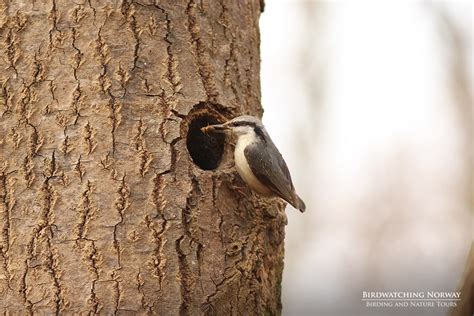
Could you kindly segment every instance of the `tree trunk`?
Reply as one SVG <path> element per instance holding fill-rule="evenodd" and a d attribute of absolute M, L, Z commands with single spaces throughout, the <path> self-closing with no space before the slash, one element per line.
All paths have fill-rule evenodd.
<path fill-rule="evenodd" d="M 263 200 L 252 194 L 235 172 L 231 146 L 221 138 L 208 137 L 200 132 L 199 127 L 244 113 L 261 114 L 259 84 L 259 40 L 258 21 L 262 5 L 258 0 L 232 1 L 119 1 L 17 1 L 0 0 L 0 209 L 0 310 L 10 314 L 82 313 L 95 314 L 129 313 L 170 315 L 181 314 L 280 314 L 280 292 L 283 263 L 283 247 L 285 216 L 279 202 Z"/>

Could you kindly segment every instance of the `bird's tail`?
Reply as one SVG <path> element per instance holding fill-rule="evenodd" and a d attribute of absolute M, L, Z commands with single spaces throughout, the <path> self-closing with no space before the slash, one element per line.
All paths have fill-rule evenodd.
<path fill-rule="evenodd" d="M 295 201 L 294 205 L 292 202 L 292 205 L 302 213 L 305 212 L 306 208 L 306 206 L 302 199 L 296 194 L 294 199 Z"/>

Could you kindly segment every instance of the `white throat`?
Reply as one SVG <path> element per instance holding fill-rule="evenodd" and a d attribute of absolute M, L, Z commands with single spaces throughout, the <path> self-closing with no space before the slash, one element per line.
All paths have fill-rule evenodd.
<path fill-rule="evenodd" d="M 256 136 L 254 132 L 252 132 L 238 137 L 234 153 L 235 165 L 237 170 L 239 174 L 248 185 L 255 191 L 263 195 L 271 195 L 271 191 L 256 178 L 251 170 L 244 153 L 245 148 L 249 145 L 255 142 Z"/>

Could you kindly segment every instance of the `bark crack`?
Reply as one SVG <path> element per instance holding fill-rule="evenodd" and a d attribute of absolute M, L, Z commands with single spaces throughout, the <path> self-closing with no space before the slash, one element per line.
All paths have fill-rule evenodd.
<path fill-rule="evenodd" d="M 92 245 L 93 251 L 91 252 L 90 259 L 91 265 L 94 272 L 94 276 L 95 276 L 94 280 L 92 281 L 91 292 L 92 312 L 96 314 L 97 314 L 99 307 L 99 302 L 97 296 L 95 292 L 96 283 L 99 279 L 98 267 L 97 263 L 98 259 L 98 254 L 97 249 L 95 246 L 94 241 L 92 241 Z"/>
<path fill-rule="evenodd" d="M 42 137 L 40 136 L 36 126 L 28 122 L 27 121 L 27 125 L 31 127 L 33 130 L 29 138 L 29 144 L 28 148 L 29 150 L 28 155 L 31 157 L 35 157 L 33 156 L 37 155 L 39 149 L 41 148 L 43 141 Z"/>
<path fill-rule="evenodd" d="M 10 215 L 14 204 L 15 204 L 15 200 L 13 195 L 11 191 L 9 190 L 8 185 L 9 181 L 7 179 L 8 174 L 3 171 L 0 177 L 0 198 L 3 205 L 2 210 L 2 221 L 3 225 L 2 230 L 2 253 L 7 254 L 10 244 L 10 235 L 11 219 Z"/>
<path fill-rule="evenodd" d="M 169 83 L 171 85 L 173 94 L 179 93 L 182 87 L 181 80 L 179 75 L 177 71 L 177 66 L 178 64 L 176 56 L 174 55 L 172 47 L 173 43 L 171 39 L 173 33 L 172 32 L 171 20 L 168 13 L 162 8 L 155 4 L 155 7 L 161 11 L 165 16 L 165 30 L 166 30 L 165 34 L 164 39 L 167 45 L 166 52 L 167 50 L 167 69 L 166 76 Z"/>
<path fill-rule="evenodd" d="M 99 254 L 95 241 L 87 238 L 78 238 L 75 242 L 80 248 L 83 252 L 88 263 L 88 269 L 92 276 L 91 286 L 89 296 L 87 302 L 90 306 L 89 314 L 95 315 L 99 312 L 100 308 L 100 304 L 97 296 L 96 289 L 96 284 L 99 280 Z"/>
<path fill-rule="evenodd" d="M 80 49 L 76 46 L 77 34 L 76 28 L 72 27 L 71 29 L 72 37 L 72 46 L 76 52 L 73 57 L 73 76 L 76 81 L 76 87 L 73 93 L 72 98 L 72 105 L 71 105 L 73 113 L 75 117 L 73 125 L 76 125 L 80 116 L 81 118 L 80 111 L 80 107 L 82 104 L 83 97 L 81 88 L 81 84 L 77 74 L 78 70 L 82 63 L 83 58 L 83 54 Z"/>
<path fill-rule="evenodd" d="M 178 277 L 181 283 L 180 287 L 181 295 L 181 304 L 179 310 L 180 315 L 190 315 L 189 307 L 191 300 L 191 284 L 192 286 L 191 277 L 191 272 L 187 260 L 186 255 L 181 248 L 181 244 L 185 236 L 183 235 L 175 241 L 175 246 L 178 256 L 179 270 Z"/>
<path fill-rule="evenodd" d="M 115 154 L 116 146 L 116 136 L 115 134 L 119 121 L 118 115 L 120 111 L 121 106 L 120 105 L 116 103 L 115 97 L 113 97 L 111 93 L 109 88 L 108 92 L 110 97 L 108 105 L 109 111 L 109 121 L 111 126 L 112 152 L 113 156 Z"/>
<path fill-rule="evenodd" d="M 25 261 L 26 266 L 23 275 L 20 291 L 27 306 L 28 311 L 32 314 L 34 304 L 28 299 L 27 294 L 28 289 L 26 280 L 29 270 L 29 264 L 35 257 L 35 246 L 42 236 L 45 240 L 48 252 L 45 265 L 52 279 L 55 291 L 54 296 L 55 314 L 58 315 L 61 309 L 64 304 L 63 299 L 63 290 L 60 281 L 57 254 L 55 254 L 52 244 L 53 232 L 51 228 L 52 225 L 51 220 L 52 212 L 56 199 L 56 192 L 50 182 L 56 176 L 58 171 L 54 151 L 50 160 L 45 159 L 44 165 L 45 169 L 43 174 L 45 179 L 41 188 L 42 202 L 42 208 L 38 224 L 34 228 L 33 233 L 27 248 L 27 257 Z"/>
<path fill-rule="evenodd" d="M 50 20 L 52 25 L 51 24 L 51 28 L 49 31 L 49 45 L 48 49 L 49 51 L 53 51 L 56 46 L 57 45 L 53 42 L 56 41 L 61 41 L 62 33 L 58 28 L 59 14 L 57 10 L 57 7 L 56 0 L 52 0 L 52 4 L 51 9 L 49 13 L 48 20 Z M 54 38 L 54 34 L 56 31 L 60 35 L 56 38 Z"/>
<path fill-rule="evenodd" d="M 165 11 L 166 27 L 165 41 L 167 44 L 167 78 L 172 87 L 173 94 L 179 93 L 182 87 L 181 80 L 179 75 L 177 71 L 177 59 L 172 51 L 172 45 L 171 36 L 172 32 L 171 27 L 171 21 L 167 13 Z"/>
<path fill-rule="evenodd" d="M 33 172 L 34 167 L 34 163 L 31 156 L 30 155 L 26 155 L 21 166 L 24 174 L 24 180 L 25 178 L 27 188 L 31 187 L 35 179 L 35 176 Z"/>
<path fill-rule="evenodd" d="M 9 64 L 9 68 L 12 68 L 16 75 L 17 76 L 18 76 L 18 72 L 16 68 L 16 63 L 18 59 L 20 54 L 17 50 L 18 40 L 17 41 L 16 31 L 10 28 L 5 41 L 6 41 L 7 51 L 7 57 Z"/>
<path fill-rule="evenodd" d="M 59 101 L 56 96 L 55 91 L 57 87 L 56 87 L 54 79 L 50 79 L 52 80 L 47 80 L 49 81 L 48 88 L 51 95 L 53 101 L 57 103 L 55 104 L 59 104 Z M 47 115 L 50 113 L 50 108 L 51 104 L 47 104 L 43 111 L 44 114 Z"/>
<path fill-rule="evenodd" d="M 99 27 L 98 34 L 96 42 L 96 55 L 99 60 L 101 68 L 101 72 L 99 75 L 99 82 L 102 92 L 105 93 L 109 90 L 110 84 L 107 75 L 107 66 L 109 59 L 109 50 L 107 45 L 102 35 L 102 31 L 106 23 L 106 19 L 101 27 Z"/>
<path fill-rule="evenodd" d="M 239 97 L 238 93 L 237 88 L 234 81 L 230 77 L 230 73 L 231 69 L 232 69 L 234 73 L 238 73 L 239 71 L 237 64 L 235 50 L 235 38 L 233 35 L 230 43 L 229 46 L 230 53 L 229 51 L 229 57 L 225 59 L 224 72 L 224 82 L 230 87 L 237 102 L 239 102 Z"/>
<path fill-rule="evenodd" d="M 96 133 L 95 129 L 90 126 L 89 120 L 86 125 L 85 125 L 82 133 L 83 139 L 87 149 L 87 155 L 89 155 L 93 152 L 95 148 L 97 143 L 94 138 L 94 137 Z"/>
<path fill-rule="evenodd" d="M 154 249 L 152 257 L 153 271 L 154 275 L 158 278 L 159 286 L 159 290 L 161 290 L 165 276 L 164 269 L 166 265 L 166 262 L 164 254 L 164 246 L 165 244 L 164 235 L 167 230 L 169 225 L 167 220 L 164 215 L 163 211 L 165 207 L 165 200 L 163 197 L 163 193 L 164 185 L 162 181 L 162 176 L 169 173 L 169 171 L 165 171 L 164 173 L 156 174 L 153 180 L 154 184 L 152 185 L 154 186 L 152 194 L 153 202 L 156 208 L 157 217 L 159 217 L 161 221 L 161 226 L 159 230 L 153 227 L 150 219 L 147 215 L 146 220 L 147 227 L 152 230 L 152 234 L 154 241 L 156 245 Z"/>
<path fill-rule="evenodd" d="M 160 229 L 158 230 L 153 227 L 152 226 L 149 218 L 147 218 L 147 227 L 152 230 L 152 234 L 154 241 L 156 245 L 154 249 L 152 257 L 153 273 L 158 279 L 159 288 L 160 292 L 162 289 L 163 283 L 165 276 L 164 267 L 165 269 L 166 263 L 165 256 L 163 251 L 165 243 L 163 239 L 163 235 L 168 228 L 168 224 L 166 220 L 162 219 Z"/>
<path fill-rule="evenodd" d="M 4 171 L 0 176 L 0 196 L 1 202 L 3 206 L 1 209 L 3 214 L 2 219 L 2 242 L 0 246 L 0 253 L 2 257 L 2 264 L 7 282 L 8 288 L 11 289 L 11 275 L 10 268 L 8 263 L 9 257 L 10 240 L 11 228 L 11 214 L 13 207 L 15 204 L 15 200 L 13 192 L 8 187 L 10 183 L 10 188 L 13 183 L 7 179 L 8 175 Z"/>
<path fill-rule="evenodd" d="M 79 177 L 81 183 L 83 182 L 83 178 L 85 173 L 85 169 L 82 164 L 82 157 L 80 154 L 79 157 L 75 165 L 74 166 L 73 170 L 76 172 Z"/>
<path fill-rule="evenodd" d="M 136 277 L 137 286 L 137 290 L 141 297 L 140 301 L 141 305 L 141 307 L 145 310 L 150 314 L 152 314 L 152 309 L 153 305 L 151 306 L 150 306 L 146 303 L 145 294 L 144 289 L 143 291 L 143 286 L 145 283 L 144 279 L 142 277 L 140 269 L 139 270 Z"/>
<path fill-rule="evenodd" d="M 35 52 L 34 57 L 33 65 L 33 69 L 32 82 L 30 83 L 30 87 L 31 86 L 36 83 L 38 83 L 44 80 L 44 74 L 45 72 L 43 63 L 38 58 L 38 53 Z"/>
<path fill-rule="evenodd" d="M 109 114 L 108 119 L 111 126 L 111 139 L 112 155 L 116 154 L 115 153 L 116 147 L 116 137 L 115 133 L 119 123 L 120 123 L 119 113 L 120 113 L 121 106 L 117 103 L 116 98 L 112 93 L 111 88 L 111 84 L 107 74 L 107 65 L 109 60 L 109 56 L 108 47 L 102 35 L 102 31 L 105 26 L 107 20 L 106 18 L 103 24 L 99 29 L 98 36 L 96 42 L 96 54 L 98 57 L 101 65 L 102 71 L 99 75 L 99 82 L 101 89 L 101 91 L 109 97 L 109 101 L 107 103 L 107 107 L 109 110 Z"/>
<path fill-rule="evenodd" d="M 27 259 L 24 260 L 25 270 L 22 276 L 20 286 L 20 290 L 19 290 L 22 296 L 24 303 L 25 303 L 28 314 L 33 315 L 33 304 L 28 298 L 28 293 L 27 295 L 28 290 L 27 281 L 27 277 L 29 270 L 29 266 L 28 262 L 31 255 L 29 252 L 28 255 Z"/>
<path fill-rule="evenodd" d="M 96 9 L 92 6 L 91 1 L 92 0 L 87 0 L 88 4 L 91 9 L 93 13 L 93 24 L 95 27 L 96 15 Z"/>
<path fill-rule="evenodd" d="M 219 2 L 222 8 L 221 14 L 219 18 L 219 23 L 223 26 L 224 34 L 225 38 L 229 41 L 229 37 L 228 33 L 230 33 L 229 56 L 225 58 L 224 65 L 224 83 L 231 88 L 235 99 L 239 102 L 239 98 L 238 93 L 234 80 L 231 79 L 231 70 L 235 73 L 239 72 L 235 48 L 236 42 L 235 34 L 228 29 L 231 23 L 229 16 L 229 10 L 225 3 L 221 0 Z"/>
<path fill-rule="evenodd" d="M 185 11 L 188 18 L 188 30 L 191 36 L 192 45 L 193 45 L 198 65 L 198 69 L 207 97 L 209 101 L 216 102 L 218 96 L 218 92 L 216 86 L 214 76 L 214 72 L 208 60 L 208 56 L 206 54 L 204 45 L 200 36 L 200 28 L 198 24 L 196 13 L 196 5 L 195 0 L 190 0 Z"/>
<path fill-rule="evenodd" d="M 49 255 L 47 259 L 47 266 L 53 280 L 53 284 L 55 288 L 55 314 L 59 316 L 63 303 L 63 290 L 60 283 L 59 274 L 58 262 L 57 257 L 58 255 L 54 253 L 52 245 L 51 234 L 52 236 L 52 230 L 47 236 L 47 243 L 48 247 Z"/>
<path fill-rule="evenodd" d="M 115 208 L 119 215 L 119 222 L 114 225 L 113 236 L 113 240 L 114 240 L 113 244 L 115 249 L 117 253 L 118 266 L 121 267 L 121 252 L 119 240 L 117 234 L 118 227 L 124 223 L 124 214 L 125 210 L 127 210 L 130 205 L 130 189 L 128 185 L 125 181 L 126 176 L 124 175 L 121 180 L 120 185 L 117 191 L 118 196 L 115 202 Z"/>
<path fill-rule="evenodd" d="M 117 315 L 119 312 L 120 303 L 122 294 L 121 287 L 121 283 L 116 273 L 118 271 L 114 271 L 113 273 L 112 271 L 112 278 L 114 282 L 115 286 L 114 287 L 115 292 L 114 299 L 115 300 L 114 305 L 114 315 Z"/>
<path fill-rule="evenodd" d="M 138 152 L 139 166 L 139 172 L 142 177 L 147 173 L 150 165 L 153 159 L 151 154 L 146 147 L 145 139 L 144 135 L 146 131 L 146 128 L 143 123 L 142 119 L 139 119 L 137 126 L 137 132 L 133 140 L 134 145 L 134 149 Z"/>
<path fill-rule="evenodd" d="M 81 204 L 79 210 L 80 220 L 76 228 L 77 232 L 77 239 L 84 239 L 86 232 L 86 225 L 90 219 L 90 215 L 92 212 L 91 198 L 92 192 L 92 185 L 89 180 L 87 183 L 86 188 L 82 195 Z"/>
<path fill-rule="evenodd" d="M 11 93 L 11 91 L 8 86 L 9 78 L 4 82 L 2 83 L 1 90 L 2 104 L 4 108 L 4 110 L 1 115 L 0 118 L 1 118 L 8 113 L 11 113 L 12 103 L 13 97 L 13 93 Z"/>
<path fill-rule="evenodd" d="M 140 43 L 140 39 L 139 37 L 140 31 L 138 28 L 136 19 L 135 15 L 135 11 L 133 7 L 133 1 L 125 0 L 122 3 L 121 11 L 123 16 L 124 16 L 128 23 L 129 28 L 132 33 L 135 42 L 134 46 L 133 59 L 133 66 L 131 70 L 132 72 L 137 68 L 139 56 Z"/>
<path fill-rule="evenodd" d="M 215 291 L 206 297 L 205 301 L 201 304 L 201 307 L 204 312 L 209 311 L 210 309 L 214 310 L 215 309 L 212 302 L 212 299 L 218 295 L 222 287 L 223 287 L 227 284 L 233 280 L 240 274 L 242 274 L 238 271 L 234 271 L 233 273 L 226 276 L 219 282 L 218 283 L 214 283 L 215 287 Z M 224 272 L 225 276 L 226 272 Z M 226 271 L 228 270 L 227 268 Z"/>
<path fill-rule="evenodd" d="M 212 195 L 213 207 L 219 214 L 219 221 L 218 225 L 220 237 L 220 238 L 223 248 L 225 243 L 224 238 L 224 227 L 223 229 L 224 221 L 224 216 L 222 212 L 219 207 L 218 207 L 216 202 L 217 200 L 217 186 L 215 177 L 213 174 L 212 179 Z"/>

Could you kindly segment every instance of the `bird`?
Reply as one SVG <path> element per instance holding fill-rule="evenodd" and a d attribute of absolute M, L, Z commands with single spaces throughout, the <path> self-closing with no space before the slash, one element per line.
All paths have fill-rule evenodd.
<path fill-rule="evenodd" d="M 202 127 L 201 131 L 206 134 L 213 133 L 232 133 L 237 139 L 234 152 L 235 165 L 238 173 L 253 191 L 265 197 L 278 197 L 284 200 L 303 213 L 306 208 L 305 204 L 301 198 L 296 193 L 287 164 L 262 123 L 258 118 L 250 115 L 241 115 L 221 124 L 215 124 Z"/>

